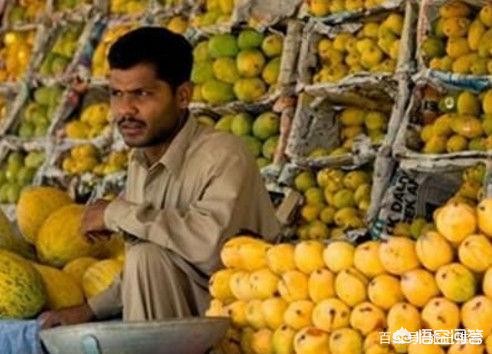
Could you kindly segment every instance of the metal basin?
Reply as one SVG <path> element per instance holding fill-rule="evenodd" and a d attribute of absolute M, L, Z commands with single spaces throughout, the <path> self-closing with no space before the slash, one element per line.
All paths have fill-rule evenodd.
<path fill-rule="evenodd" d="M 158 354 L 162 353 L 177 354 L 203 354 L 222 339 L 229 325 L 229 318 L 219 318 L 202 317 L 198 318 L 173 319 L 168 321 L 138 322 L 99 322 L 53 328 L 41 331 L 40 336 L 43 343 L 50 354 Z"/>

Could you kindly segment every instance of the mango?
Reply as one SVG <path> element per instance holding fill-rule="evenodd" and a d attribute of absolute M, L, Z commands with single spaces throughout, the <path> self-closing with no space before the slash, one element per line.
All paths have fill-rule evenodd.
<path fill-rule="evenodd" d="M 239 51 L 236 39 L 232 34 L 218 34 L 211 37 L 208 41 L 208 51 L 209 55 L 213 58 L 226 57 L 235 57 Z"/>
<path fill-rule="evenodd" d="M 233 89 L 234 93 L 239 100 L 244 102 L 249 103 L 259 100 L 266 92 L 267 88 L 265 82 L 258 78 L 244 78 L 246 79 L 241 79 L 235 82 Z"/>
<path fill-rule="evenodd" d="M 452 202 L 454 203 L 449 203 L 443 207 L 436 213 L 435 220 L 437 230 L 452 243 L 459 243 L 467 236 L 475 232 L 477 224 L 477 219 L 475 210 L 471 207 L 462 203 Z"/>
<path fill-rule="evenodd" d="M 479 235 L 471 235 L 463 240 L 459 247 L 458 252 L 460 262 L 474 272 L 485 272 L 492 264 L 492 245 L 488 238 L 483 235 L 477 234 Z"/>
<path fill-rule="evenodd" d="M 433 275 L 428 271 L 421 269 L 415 269 L 403 274 L 401 278 L 401 289 L 408 302 L 418 307 L 423 307 L 431 299 L 440 293 Z"/>
<path fill-rule="evenodd" d="M 485 337 L 489 336 L 492 332 L 492 323 L 490 319 L 492 315 L 492 300 L 485 296 L 480 295 L 475 297 L 464 304 L 461 310 L 462 323 L 466 329 L 483 330 L 483 336 Z"/>
<path fill-rule="evenodd" d="M 295 335 L 294 341 L 294 347 L 295 353 L 300 354 L 331 354 L 329 347 L 329 334 L 317 328 L 313 327 L 307 327 L 302 329 Z"/>
<path fill-rule="evenodd" d="M 340 328 L 346 327 L 349 325 L 350 315 L 350 308 L 342 301 L 336 298 L 332 298 L 324 300 L 316 304 L 312 312 L 312 324 L 316 327 L 325 331 L 330 332 Z"/>
<path fill-rule="evenodd" d="M 425 328 L 429 328 L 435 330 L 453 330 L 458 328 L 460 321 L 460 310 L 457 304 L 444 297 L 436 297 L 426 304 L 422 311 L 422 321 Z"/>
<path fill-rule="evenodd" d="M 385 310 L 389 309 L 397 303 L 403 301 L 404 297 L 401 288 L 400 282 L 397 278 L 387 274 L 382 274 L 377 276 L 369 282 L 368 289 L 368 296 L 371 302 L 377 306 Z"/>
<path fill-rule="evenodd" d="M 384 329 L 386 326 L 386 317 L 384 311 L 373 304 L 369 302 L 364 302 L 355 306 L 352 311 L 350 317 L 350 326 L 355 329 L 360 331 L 363 335 L 367 335 L 371 332 Z"/>
<path fill-rule="evenodd" d="M 234 93 L 230 84 L 216 80 L 211 79 L 205 82 L 201 87 L 201 96 L 208 102 L 212 104 L 223 104 L 232 101 L 234 98 Z"/>
<path fill-rule="evenodd" d="M 467 301 L 475 295 L 477 286 L 475 278 L 471 271 L 461 264 L 459 263 L 452 263 L 447 265 L 446 265 L 439 268 L 435 276 L 436 282 L 439 289 L 443 294 L 444 296 L 452 301 L 459 303 Z"/>

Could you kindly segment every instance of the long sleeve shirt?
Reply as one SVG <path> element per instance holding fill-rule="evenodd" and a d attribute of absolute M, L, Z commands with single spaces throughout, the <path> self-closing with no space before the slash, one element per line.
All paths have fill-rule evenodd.
<path fill-rule="evenodd" d="M 135 149 L 130 156 L 127 181 L 124 196 L 113 200 L 106 209 L 104 216 L 105 223 L 108 229 L 130 235 L 141 240 L 155 243 L 168 250 L 177 266 L 198 283 L 206 286 L 208 276 L 220 266 L 220 249 L 227 239 L 243 230 L 248 230 L 264 236 L 268 240 L 272 240 L 280 233 L 279 223 L 258 169 L 254 158 L 240 138 L 213 129 L 198 123 L 194 118 L 190 117 L 158 162 L 149 167 L 142 150 Z M 102 295 L 90 301 L 91 308 L 105 312 L 104 307 L 114 301 L 117 296 L 114 289 L 113 294 Z"/>

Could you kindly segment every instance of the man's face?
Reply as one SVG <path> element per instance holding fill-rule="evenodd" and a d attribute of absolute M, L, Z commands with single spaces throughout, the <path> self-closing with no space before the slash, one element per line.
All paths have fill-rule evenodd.
<path fill-rule="evenodd" d="M 148 64 L 139 64 L 127 70 L 112 69 L 110 73 L 111 105 L 111 109 L 119 130 L 126 144 L 131 147 L 147 147 L 156 145 L 166 141 L 173 132 L 182 109 L 184 108 L 178 97 L 179 93 L 173 93 L 172 88 L 164 81 L 158 79 L 153 66 Z"/>

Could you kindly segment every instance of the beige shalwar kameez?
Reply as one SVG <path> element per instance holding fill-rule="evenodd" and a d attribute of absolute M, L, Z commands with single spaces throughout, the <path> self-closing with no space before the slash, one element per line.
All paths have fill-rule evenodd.
<path fill-rule="evenodd" d="M 128 175 L 124 196 L 112 201 L 106 209 L 104 217 L 106 226 L 111 230 L 122 232 L 128 236 L 126 259 L 123 273 L 108 290 L 90 299 L 89 305 L 98 318 L 102 319 L 123 312 L 123 321 L 138 321 L 200 315 L 205 311 L 209 298 L 207 287 L 208 278 L 220 265 L 220 248 L 226 240 L 244 229 L 263 235 L 271 241 L 279 234 L 279 224 L 253 157 L 243 142 L 238 138 L 202 125 L 190 117 L 160 160 L 149 167 L 141 150 L 134 150 L 129 160 Z"/>

